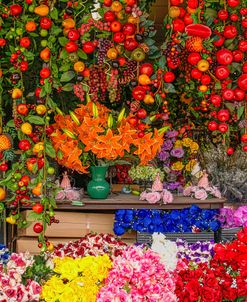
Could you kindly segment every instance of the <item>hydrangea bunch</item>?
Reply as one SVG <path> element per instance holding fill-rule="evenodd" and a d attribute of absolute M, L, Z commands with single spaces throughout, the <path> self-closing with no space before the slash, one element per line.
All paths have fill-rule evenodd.
<path fill-rule="evenodd" d="M 165 179 L 164 178 L 164 172 L 160 171 L 162 170 L 158 168 L 150 165 L 151 166 L 132 166 L 129 171 L 129 175 L 133 181 L 137 180 L 148 181 L 154 181 L 157 175 L 159 174 L 161 180 Z"/>
<path fill-rule="evenodd" d="M 114 259 L 112 268 L 106 281 L 105 286 L 100 289 L 97 298 L 97 302 L 117 301 L 132 302 L 137 302 L 146 301 L 155 302 L 159 301 L 166 302 L 173 302 L 177 301 L 176 295 L 174 294 L 175 286 L 175 279 L 172 274 L 166 271 L 166 267 L 160 260 L 160 256 L 156 253 L 149 249 L 146 250 L 136 246 L 132 246 L 125 250 L 121 256 Z"/>
<path fill-rule="evenodd" d="M 210 231 L 208 230 L 216 231 L 220 227 L 220 223 L 217 219 L 218 210 L 212 209 L 202 209 L 195 205 L 190 206 L 192 207 L 185 208 L 181 210 L 173 210 L 169 212 L 168 211 L 147 209 L 133 210 L 120 210 L 116 211 L 115 216 L 114 230 L 115 234 L 119 236 L 123 234 L 128 230 L 134 230 L 140 232 L 154 233 L 155 232 L 167 233 L 174 232 L 193 232 L 194 230 L 199 231 Z"/>

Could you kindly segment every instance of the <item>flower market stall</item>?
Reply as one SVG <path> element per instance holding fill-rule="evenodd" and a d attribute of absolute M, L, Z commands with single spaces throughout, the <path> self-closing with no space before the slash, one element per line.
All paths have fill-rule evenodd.
<path fill-rule="evenodd" d="M 43 0 L 6 1 L 0 2 L 0 257 L 0 301 L 89 301 L 157 302 L 188 301 L 227 301 L 244 302 L 247 298 L 246 276 L 247 238 L 247 6 L 246 0 L 169 0 L 164 2 L 149 0 Z"/>

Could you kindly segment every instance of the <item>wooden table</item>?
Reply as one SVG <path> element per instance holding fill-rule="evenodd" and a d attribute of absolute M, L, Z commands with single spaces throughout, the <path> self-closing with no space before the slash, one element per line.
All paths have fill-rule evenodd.
<path fill-rule="evenodd" d="M 135 196 L 131 194 L 113 194 L 105 200 L 97 199 L 91 199 L 87 197 L 83 198 L 82 201 L 85 204 L 81 206 L 74 206 L 68 201 L 58 201 L 57 204 L 58 207 L 57 210 L 78 211 L 92 211 L 90 210 L 99 211 L 105 211 L 123 209 L 144 209 L 142 208 L 151 209 L 159 209 L 163 210 L 182 209 L 190 206 L 194 204 L 204 209 L 214 209 L 223 208 L 226 199 L 213 198 L 205 200 L 198 200 L 193 198 L 181 196 L 174 196 L 174 202 L 167 204 L 156 203 L 158 204 L 150 204 L 146 201 L 140 201 L 139 196 Z"/>

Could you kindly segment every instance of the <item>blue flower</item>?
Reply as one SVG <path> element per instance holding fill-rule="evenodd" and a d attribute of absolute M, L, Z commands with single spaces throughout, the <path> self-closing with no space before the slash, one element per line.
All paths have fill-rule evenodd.
<path fill-rule="evenodd" d="M 191 215 L 198 215 L 202 210 L 196 205 L 192 205 L 189 210 L 189 211 Z"/>
<path fill-rule="evenodd" d="M 114 233 L 118 236 L 120 236 L 124 234 L 126 230 L 116 222 L 114 223 L 114 227 L 113 229 Z"/>
<path fill-rule="evenodd" d="M 219 221 L 218 220 L 214 220 L 210 222 L 209 225 L 210 229 L 213 231 L 217 231 L 220 227 L 221 226 Z"/>

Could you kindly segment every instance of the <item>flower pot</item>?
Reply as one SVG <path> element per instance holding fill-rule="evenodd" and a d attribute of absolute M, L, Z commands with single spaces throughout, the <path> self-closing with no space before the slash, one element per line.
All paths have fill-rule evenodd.
<path fill-rule="evenodd" d="M 90 170 L 92 176 L 92 180 L 88 182 L 87 188 L 87 192 L 89 196 L 93 199 L 106 199 L 110 191 L 110 186 L 108 182 L 105 179 L 106 174 L 108 167 L 104 166 L 92 166 L 91 165 Z"/>

